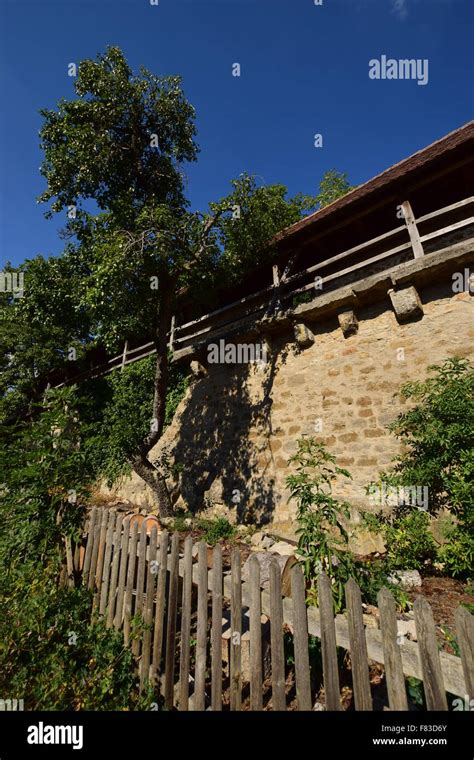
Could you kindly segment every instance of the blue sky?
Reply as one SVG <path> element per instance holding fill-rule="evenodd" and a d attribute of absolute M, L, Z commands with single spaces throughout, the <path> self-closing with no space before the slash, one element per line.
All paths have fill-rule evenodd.
<path fill-rule="evenodd" d="M 0 266 L 9 259 L 14 265 L 37 254 L 58 255 L 64 246 L 57 234 L 65 219 L 46 220 L 36 198 L 45 186 L 38 170 L 42 158 L 38 136 L 40 107 L 53 107 L 60 97 L 73 97 L 73 81 L 67 74 L 68 63 L 95 56 L 111 44 L 121 46 L 133 68 L 143 64 L 157 74 L 182 74 L 185 93 L 197 110 L 198 141 L 202 150 L 197 164 L 187 166 L 187 192 L 193 208 L 206 209 L 208 202 L 228 193 L 230 180 L 246 170 L 267 183 L 279 182 L 288 186 L 290 192 L 315 193 L 322 175 L 329 167 L 347 172 L 353 185 L 360 183 L 473 118 L 473 73 L 474 3 L 470 0 L 323 0 L 322 7 L 309 0 L 160 0 L 156 7 L 146 0 L 0 0 L 0 86 L 2 98 L 0 121 Z M 370 80 L 368 60 L 379 57 L 429 59 L 429 82 L 424 86 L 412 80 Z M 314 134 L 323 134 L 323 148 L 314 148 Z M 232 63 L 241 65 L 241 77 L 232 77 Z"/>

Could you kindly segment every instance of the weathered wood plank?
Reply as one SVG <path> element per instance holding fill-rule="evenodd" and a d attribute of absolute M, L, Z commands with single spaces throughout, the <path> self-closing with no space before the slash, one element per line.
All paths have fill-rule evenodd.
<path fill-rule="evenodd" d="M 166 640 L 165 665 L 164 692 L 164 697 L 165 709 L 169 710 L 173 709 L 174 703 L 174 683 L 175 661 L 176 626 L 177 618 L 177 606 L 179 570 L 179 533 L 174 533 L 172 537 L 171 548 L 171 557 L 169 589 L 167 623 Z"/>
<path fill-rule="evenodd" d="M 462 607 L 458 607 L 455 614 L 455 619 L 458 643 L 460 650 L 467 695 L 469 700 L 474 700 L 474 616 L 469 613 L 468 610 Z"/>
<path fill-rule="evenodd" d="M 349 630 L 350 646 L 355 708 L 359 711 L 369 711 L 373 709 L 370 685 L 368 658 L 363 618 L 361 592 L 359 587 L 352 577 L 345 585 L 345 591 Z"/>
<path fill-rule="evenodd" d="M 117 514 L 113 542 L 112 551 L 113 553 L 109 589 L 107 597 L 107 606 L 106 625 L 108 628 L 112 627 L 113 623 L 117 594 L 118 577 L 121 555 L 121 548 L 122 528 L 124 517 L 122 513 Z"/>
<path fill-rule="evenodd" d="M 231 558 L 231 581 L 232 585 L 231 596 L 231 629 L 230 652 L 230 709 L 233 711 L 240 711 L 241 707 L 241 692 L 242 686 L 241 663 L 242 608 L 241 564 L 241 557 L 240 552 L 237 548 L 233 548 Z"/>
<path fill-rule="evenodd" d="M 111 568 L 111 560 L 117 514 L 110 509 L 106 538 L 103 566 L 99 603 L 99 614 L 104 616 L 106 609 Z"/>
<path fill-rule="evenodd" d="M 213 711 L 218 711 L 222 710 L 222 610 L 222 569 L 223 565 L 222 560 L 222 548 L 218 543 L 213 550 L 212 575 L 212 621 L 211 644 L 211 707 Z"/>
<path fill-rule="evenodd" d="M 138 551 L 138 564 L 136 585 L 135 602 L 133 613 L 133 617 L 141 615 L 143 606 L 144 596 L 144 586 L 146 571 L 146 564 L 147 544 L 148 538 L 146 521 L 144 520 L 141 526 Z M 132 652 L 135 656 L 139 656 L 141 645 L 141 637 L 135 634 L 132 643 Z"/>
<path fill-rule="evenodd" d="M 111 510 L 103 509 L 103 511 L 100 528 L 97 562 L 95 574 L 94 594 L 92 608 L 92 615 L 98 609 L 99 603 L 102 578 L 104 563 L 104 559 L 108 526 L 111 513 Z"/>
<path fill-rule="evenodd" d="M 401 654 L 398 638 L 396 606 L 393 596 L 387 588 L 382 588 L 377 596 L 380 618 L 380 625 L 384 657 L 384 663 L 390 710 L 396 711 L 408 711 L 408 706 Z"/>
<path fill-rule="evenodd" d="M 249 566 L 250 606 L 249 610 L 250 616 L 250 709 L 253 711 L 261 711 L 263 708 L 263 683 L 262 650 L 261 598 L 260 575 L 260 566 L 257 558 L 252 555 Z"/>
<path fill-rule="evenodd" d="M 152 636 L 153 606 L 154 602 L 157 572 L 156 560 L 157 542 L 157 527 L 153 526 L 150 537 L 148 565 L 146 576 L 146 593 L 143 608 L 143 619 L 144 625 L 142 651 L 140 666 L 140 689 L 142 690 L 149 679 L 150 671 Z"/>
<path fill-rule="evenodd" d="M 318 598 L 320 617 L 320 630 L 326 709 L 336 711 L 341 710 L 340 697 L 340 689 L 338 669 L 333 599 L 331 585 L 328 577 L 325 573 L 321 573 L 318 579 Z"/>
<path fill-rule="evenodd" d="M 298 711 L 310 711 L 312 707 L 310 679 L 310 670 L 308 644 L 308 631 L 306 597 L 305 582 L 301 566 L 296 564 L 291 571 L 291 586 L 293 610 L 294 646 L 296 687 Z"/>
<path fill-rule="evenodd" d="M 84 561 L 82 573 L 82 579 L 83 585 L 88 586 L 90 568 L 91 566 L 91 559 L 94 540 L 94 534 L 98 512 L 97 507 L 93 507 L 91 511 L 88 528 L 86 548 L 84 557 Z"/>
<path fill-rule="evenodd" d="M 185 541 L 184 546 L 184 570 L 182 594 L 181 635 L 180 660 L 180 674 L 179 679 L 180 685 L 179 708 L 182 712 L 189 710 L 189 686 L 190 664 L 190 635 L 192 592 L 192 550 L 193 546 L 192 537 L 188 536 Z"/>
<path fill-rule="evenodd" d="M 401 203 L 401 208 L 409 234 L 412 247 L 415 258 L 420 258 L 424 256 L 424 252 L 414 215 L 410 202 L 407 200 Z"/>
<path fill-rule="evenodd" d="M 195 672 L 195 685 L 193 707 L 195 711 L 203 711 L 205 708 L 205 680 L 207 645 L 208 592 L 207 546 L 205 541 L 200 541 L 198 549 L 198 591 L 197 624 L 196 659 Z"/>
<path fill-rule="evenodd" d="M 285 667 L 283 637 L 283 613 L 281 587 L 281 579 L 280 566 L 276 561 L 272 561 L 270 565 L 270 618 L 272 685 L 272 711 L 282 711 L 286 709 L 285 688 Z"/>
<path fill-rule="evenodd" d="M 414 602 L 415 623 L 419 648 L 425 695 L 428 710 L 433 711 L 440 710 L 444 711 L 448 709 L 439 656 L 432 609 L 424 597 L 418 596 Z"/>
<path fill-rule="evenodd" d="M 125 644 L 128 646 L 130 639 L 130 635 L 132 608 L 132 600 L 134 581 L 135 570 L 137 558 L 138 530 L 138 525 L 135 521 L 131 530 L 131 535 L 127 573 L 127 577 L 124 601 L 124 618 L 123 627 Z"/>
<path fill-rule="evenodd" d="M 120 549 L 120 564 L 117 591 L 117 596 L 116 600 L 113 625 L 117 631 L 123 626 L 124 606 L 124 601 L 125 587 L 127 575 L 127 570 L 129 558 L 130 517 L 124 517 Z"/>
<path fill-rule="evenodd" d="M 164 627 L 166 600 L 166 591 L 168 567 L 168 543 L 169 539 L 167 531 L 163 531 L 160 535 L 159 542 L 159 562 L 158 585 L 155 615 L 155 620 L 153 646 L 153 655 L 151 668 L 150 679 L 159 683 L 161 682 L 162 672 L 162 660 L 164 633 Z"/>

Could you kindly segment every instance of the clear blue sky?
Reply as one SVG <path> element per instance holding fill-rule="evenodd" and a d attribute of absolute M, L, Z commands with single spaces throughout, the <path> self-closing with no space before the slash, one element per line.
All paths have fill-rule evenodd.
<path fill-rule="evenodd" d="M 37 254 L 59 254 L 63 245 L 56 233 L 64 219 L 45 220 L 35 198 L 45 187 L 38 170 L 41 160 L 38 137 L 40 107 L 53 107 L 59 98 L 73 96 L 73 80 L 66 75 L 68 63 L 95 56 L 110 44 L 121 46 L 133 68 L 143 64 L 157 74 L 182 74 L 185 92 L 197 110 L 198 141 L 202 150 L 197 164 L 188 166 L 188 195 L 194 208 L 205 209 L 208 202 L 228 192 L 230 179 L 245 171 L 257 174 L 266 183 L 280 182 L 288 186 L 290 192 L 314 193 L 325 170 L 333 167 L 348 173 L 351 183 L 358 184 L 473 118 L 473 79 L 474 0 L 324 0 L 321 8 L 309 0 L 160 0 L 156 7 L 147 0 L 0 0 L 0 80 L 2 111 L 0 118 L 0 267 L 7 259 L 16 264 Z M 429 82 L 425 87 L 414 81 L 375 81 L 368 78 L 368 61 L 384 54 L 393 58 L 429 59 Z M 323 133 L 323 149 L 313 147 L 314 133 Z M 241 66 L 241 78 L 232 77 L 231 66 L 237 61 Z"/>

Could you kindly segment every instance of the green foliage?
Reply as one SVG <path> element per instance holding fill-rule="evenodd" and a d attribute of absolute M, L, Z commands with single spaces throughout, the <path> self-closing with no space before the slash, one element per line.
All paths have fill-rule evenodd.
<path fill-rule="evenodd" d="M 23 698 L 27 710 L 72 709 L 126 709 L 144 707 L 147 701 L 138 697 L 131 653 L 125 649 L 121 635 L 106 629 L 102 622 L 91 624 L 91 596 L 83 589 L 58 589 L 58 574 L 64 559 L 64 538 L 78 539 L 83 521 L 83 501 L 87 496 L 91 470 L 87 450 L 82 444 L 79 412 L 81 404 L 73 387 L 48 393 L 42 408 L 36 409 L 33 421 L 2 428 L 0 440 L 0 462 L 2 474 L 0 553 L 0 692 L 3 698 Z"/>
<path fill-rule="evenodd" d="M 201 519 L 197 521 L 197 527 L 204 531 L 204 539 L 209 545 L 213 546 L 223 540 L 227 540 L 232 539 L 235 535 L 235 526 L 230 523 L 225 517 L 220 517 L 215 519 Z"/>
<path fill-rule="evenodd" d="M 341 173 L 332 168 L 324 174 L 319 186 L 319 192 L 316 198 L 316 200 L 320 208 L 323 208 L 354 189 L 354 187 L 349 184 L 346 173 Z"/>
<path fill-rule="evenodd" d="M 458 526 L 448 534 L 446 543 L 440 546 L 438 553 L 438 560 L 442 564 L 444 571 L 453 577 L 462 579 L 468 577 L 472 574 L 474 566 L 474 542 L 473 535 L 467 531 L 463 526 Z"/>
<path fill-rule="evenodd" d="M 296 474 L 289 475 L 286 482 L 292 497 L 298 501 L 297 518 L 299 539 L 298 554 L 302 559 L 305 575 L 311 583 L 307 598 L 312 604 L 317 602 L 317 578 L 323 570 L 331 580 L 335 608 L 337 612 L 343 608 L 345 595 L 344 585 L 352 576 L 359 585 L 363 600 L 375 605 L 378 591 L 384 586 L 389 587 L 402 609 L 407 604 L 406 596 L 387 579 L 387 569 L 383 561 L 372 561 L 369 565 L 355 559 L 347 546 L 348 534 L 345 526 L 350 515 L 348 503 L 332 497 L 332 483 L 339 477 L 351 478 L 348 471 L 337 466 L 333 455 L 313 437 L 304 437 L 298 441 L 298 449 L 288 462 L 296 465 Z"/>
<path fill-rule="evenodd" d="M 120 476 L 130 472 L 130 458 L 150 429 L 152 422 L 152 409 L 156 359 L 154 355 L 125 366 L 123 370 L 110 373 L 105 381 L 95 382 L 89 392 L 96 397 L 101 413 L 87 427 L 87 446 L 94 464 L 94 473 L 105 477 L 110 485 Z M 188 377 L 184 370 L 172 364 L 170 372 L 166 402 L 166 426 L 171 423 L 177 406 L 183 397 L 188 385 Z M 101 392 L 98 385 L 102 386 Z"/>
<path fill-rule="evenodd" d="M 90 625 L 91 603 L 89 594 L 83 589 L 58 589 L 55 575 L 51 577 L 44 568 L 29 566 L 13 584 L 11 575 L 7 584 L 1 580 L 0 611 L 0 692 L 4 698 L 24 698 L 26 710 L 108 710 L 143 709 L 149 700 L 139 697 L 131 650 L 124 646 L 122 634 L 106 628 L 102 620 Z M 29 594 L 24 594 L 27 582 Z"/>
<path fill-rule="evenodd" d="M 387 547 L 387 554 L 385 560 L 387 564 L 387 569 L 393 570 L 400 569 L 426 569 L 427 565 L 432 567 L 437 557 L 437 546 L 431 534 L 428 530 L 430 519 L 428 514 L 422 511 L 414 509 L 408 513 L 404 512 L 393 517 L 389 518 L 376 517 L 372 515 L 372 520 L 365 518 L 365 522 L 372 528 L 382 533 Z"/>
<path fill-rule="evenodd" d="M 391 515 L 377 518 L 379 527 L 385 535 L 388 548 L 388 561 L 396 568 L 421 568 L 426 564 L 435 564 L 455 577 L 464 578 L 473 570 L 474 550 L 474 368 L 468 360 L 457 357 L 447 359 L 443 364 L 429 367 L 431 375 L 426 380 L 406 383 L 401 390 L 401 396 L 414 404 L 389 426 L 404 446 L 403 451 L 396 459 L 392 469 L 379 475 L 380 482 L 395 487 L 423 486 L 428 488 L 429 501 L 427 513 L 421 512 L 410 505 L 395 505 Z M 443 508 L 447 508 L 455 517 L 457 524 L 446 537 L 446 543 L 438 548 L 428 531 L 429 515 L 435 515 Z"/>
<path fill-rule="evenodd" d="M 474 366 L 466 359 L 454 357 L 448 359 L 441 365 L 433 365 L 428 368 L 432 375 L 423 381 L 406 383 L 401 390 L 402 398 L 412 401 L 414 405 L 402 414 L 390 425 L 390 429 L 404 446 L 404 451 L 395 461 L 393 471 L 380 475 L 393 485 L 410 485 L 421 484 L 429 488 L 429 513 L 434 514 L 445 505 L 469 528 L 474 526 Z"/>
<path fill-rule="evenodd" d="M 297 533 L 299 536 L 298 553 L 302 560 L 306 577 L 310 580 L 314 588 L 318 576 L 323 570 L 331 578 L 336 608 L 339 610 L 343 604 L 344 592 L 343 584 L 347 581 L 353 568 L 353 561 L 347 549 L 347 532 L 343 522 L 349 518 L 349 504 L 338 500 L 332 496 L 332 483 L 339 476 L 350 477 L 349 473 L 335 464 L 335 457 L 326 450 L 324 446 L 312 437 L 304 437 L 298 441 L 298 450 L 288 461 L 295 466 L 296 473 L 288 476 L 286 482 L 291 492 L 290 499 L 296 499 L 298 506 L 296 518 L 298 525 Z"/>

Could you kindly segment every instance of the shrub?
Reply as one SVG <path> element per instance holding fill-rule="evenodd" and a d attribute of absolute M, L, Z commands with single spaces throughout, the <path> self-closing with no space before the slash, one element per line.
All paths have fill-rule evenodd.
<path fill-rule="evenodd" d="M 204 538 L 208 544 L 212 546 L 218 543 L 219 541 L 233 538 L 235 535 L 235 526 L 230 523 L 225 517 L 220 517 L 214 520 L 206 519 L 200 519 L 197 524 L 198 529 L 204 530 Z"/>

